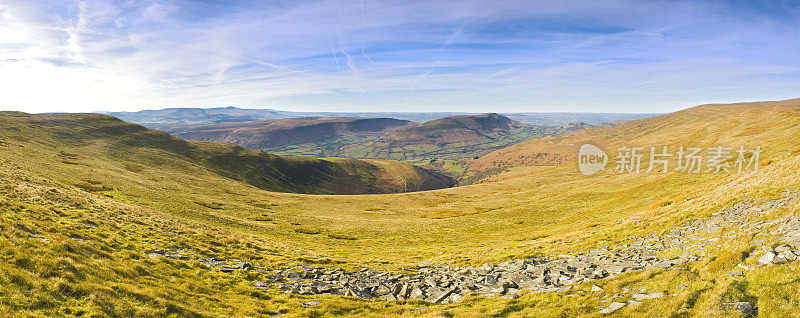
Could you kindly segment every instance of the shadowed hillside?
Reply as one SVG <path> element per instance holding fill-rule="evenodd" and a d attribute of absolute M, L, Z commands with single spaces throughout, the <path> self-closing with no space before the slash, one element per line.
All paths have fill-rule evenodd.
<path fill-rule="evenodd" d="M 387 193 L 436 189 L 452 186 L 452 181 L 436 173 L 404 163 L 374 160 L 366 161 L 343 159 L 328 160 L 284 157 L 247 149 L 228 143 L 186 141 L 162 132 L 124 122 L 110 116 L 90 114 L 56 114 L 30 115 L 22 113 L 8 113 L 0 117 L 0 124 L 4 128 L 0 134 L 5 143 L 32 142 L 26 148 L 37 154 L 36 159 L 54 160 L 59 164 L 91 172 L 91 168 L 107 168 L 136 170 L 143 166 L 164 170 L 165 176 L 189 166 L 201 166 L 222 176 L 243 181 L 253 186 L 270 191 L 328 194 Z M 87 174 L 87 182 L 91 183 L 91 175 Z M 95 155 L 108 156 L 101 159 Z"/>

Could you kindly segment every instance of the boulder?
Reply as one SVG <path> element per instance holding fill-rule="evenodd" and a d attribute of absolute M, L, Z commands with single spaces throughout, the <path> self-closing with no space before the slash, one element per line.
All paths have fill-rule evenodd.
<path fill-rule="evenodd" d="M 415 286 L 411 291 L 408 297 L 408 299 L 416 299 L 420 300 L 424 299 L 424 294 L 422 290 L 418 287 Z"/>
<path fill-rule="evenodd" d="M 768 251 L 756 261 L 758 261 L 758 262 L 765 265 L 770 264 L 772 263 L 776 256 L 776 254 L 770 251 Z"/>

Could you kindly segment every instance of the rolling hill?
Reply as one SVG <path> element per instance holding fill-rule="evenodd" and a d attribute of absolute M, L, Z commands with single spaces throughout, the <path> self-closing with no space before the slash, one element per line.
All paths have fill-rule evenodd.
<path fill-rule="evenodd" d="M 245 148 L 261 150 L 279 155 L 310 158 L 331 157 L 394 160 L 403 161 L 441 172 L 455 178 L 460 177 L 471 158 L 529 139 L 545 136 L 559 136 L 576 130 L 594 127 L 583 123 L 575 123 L 557 127 L 527 125 L 497 114 L 483 114 L 446 117 L 419 124 L 410 121 L 387 118 L 330 117 L 307 117 L 269 120 L 190 125 L 182 124 L 148 124 L 152 128 L 165 131 L 177 137 L 189 140 L 227 142 L 234 143 Z"/>
<path fill-rule="evenodd" d="M 43 114 L 35 121 L 25 114 L 4 114 L 0 142 L 0 246 L 4 251 L 0 269 L 0 308 L 11 316 L 249 316 L 282 315 L 290 317 L 327 316 L 377 317 L 394 316 L 536 317 L 563 316 L 598 317 L 614 304 L 622 304 L 612 317 L 717 317 L 742 316 L 724 304 L 744 302 L 753 305 L 759 317 L 784 317 L 796 315 L 800 262 L 764 263 L 757 260 L 788 245 L 800 207 L 796 201 L 781 201 L 781 193 L 800 190 L 800 100 L 703 106 L 627 123 L 618 128 L 585 129 L 568 136 L 525 142 L 517 151 L 548 154 L 589 141 L 612 155 L 621 146 L 657 147 L 682 145 L 709 148 L 718 145 L 762 147 L 759 173 L 615 173 L 612 168 L 591 177 L 579 173 L 572 159 L 546 166 L 533 166 L 527 161 L 504 163 L 500 159 L 521 155 L 507 150 L 496 151 L 497 168 L 508 169 L 475 185 L 411 193 L 336 196 L 270 192 L 209 169 L 211 163 L 186 159 L 163 149 L 177 140 L 102 116 L 108 123 L 96 127 Z M 381 300 L 289 290 L 272 284 L 276 272 L 290 268 L 295 278 L 331 276 L 339 266 L 354 274 L 383 270 L 391 277 L 446 267 L 494 268 L 508 266 L 518 260 L 564 259 L 562 255 L 575 255 L 558 268 L 540 275 L 572 282 L 552 290 L 536 291 L 519 290 L 513 297 L 485 297 L 469 294 L 459 302 L 442 304 L 417 300 Z M 624 256 L 631 247 L 653 246 L 658 253 L 645 259 L 688 259 L 677 266 L 661 267 L 641 266 L 613 277 L 577 280 L 573 270 L 584 258 L 604 252 Z M 216 260 L 230 260 L 232 264 L 221 269 L 207 264 Z M 482 278 L 507 284 L 503 275 Z M 125 167 L 124 160 L 137 164 Z"/>
<path fill-rule="evenodd" d="M 413 122 L 388 118 L 321 117 L 302 117 L 298 118 L 196 125 L 152 124 L 152 128 L 162 130 L 180 138 L 191 140 L 227 142 L 233 143 L 249 149 L 258 149 L 279 154 L 315 158 L 341 156 L 340 148 L 355 143 L 364 142 L 377 138 L 386 132 L 416 126 Z"/>
<path fill-rule="evenodd" d="M 137 171 L 147 166 L 157 169 L 170 166 L 198 166 L 225 177 L 243 181 L 250 185 L 266 190 L 285 192 L 331 194 L 385 193 L 436 189 L 452 186 L 453 182 L 448 178 L 433 172 L 404 163 L 376 160 L 332 159 L 327 160 L 284 157 L 247 149 L 228 143 L 186 141 L 155 130 L 124 122 L 110 116 L 90 114 L 57 114 L 31 115 L 23 113 L 5 113 L 0 118 L 0 123 L 4 128 L 0 135 L 6 144 L 18 141 L 33 141 L 27 149 L 38 157 L 53 160 L 60 164 L 73 165 L 87 169 L 109 169 Z M 117 160 L 113 166 L 97 166 L 88 154 L 101 153 Z M 100 184 L 95 184 L 90 173 L 82 185 L 93 188 L 105 188 Z"/>
<path fill-rule="evenodd" d="M 716 142 L 721 143 L 725 141 L 755 133 L 757 128 L 753 128 L 749 131 L 743 131 L 745 126 L 738 127 L 732 124 L 718 130 L 726 131 L 726 135 L 717 137 L 706 136 L 709 140 L 698 139 L 699 133 L 690 134 L 686 132 L 707 128 L 729 118 L 722 118 L 729 115 L 731 123 L 739 123 L 744 120 L 731 116 L 739 111 L 742 117 L 772 113 L 778 115 L 784 115 L 800 102 L 798 99 L 776 102 L 764 102 L 724 105 L 714 104 L 697 106 L 686 110 L 650 118 L 622 123 L 618 128 L 607 128 L 579 130 L 562 137 L 553 137 L 528 140 L 482 156 L 471 163 L 468 173 L 477 174 L 495 173 L 519 167 L 557 166 L 576 161 L 579 147 L 584 144 L 589 143 L 605 148 L 621 146 L 625 144 L 648 144 L 651 140 L 639 141 L 644 135 L 656 135 L 668 144 L 682 143 L 687 146 Z M 668 135 L 672 138 L 663 137 Z"/>
<path fill-rule="evenodd" d="M 577 123 L 559 127 L 533 126 L 514 121 L 502 115 L 491 113 L 491 114 L 455 116 L 429 121 L 414 127 L 391 131 L 374 140 L 344 147 L 342 152 L 344 156 L 354 158 L 375 158 L 405 161 L 449 171 L 455 176 L 460 175 L 470 160 L 486 153 L 529 139 L 548 136 L 559 136 L 575 130 L 591 127 L 585 124 Z"/>

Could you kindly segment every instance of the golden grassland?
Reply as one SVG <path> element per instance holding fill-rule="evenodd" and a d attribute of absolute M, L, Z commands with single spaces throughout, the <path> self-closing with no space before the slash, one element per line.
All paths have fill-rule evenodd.
<path fill-rule="evenodd" d="M 723 274 L 732 269 L 753 238 L 741 237 L 713 252 L 719 254 L 681 269 L 641 271 L 598 282 L 605 291 L 590 293 L 590 284 L 583 284 L 566 293 L 528 293 L 515 300 L 471 297 L 457 304 L 437 305 L 420 302 L 382 302 L 330 296 L 296 296 L 255 288 L 251 282 L 263 279 L 252 273 L 225 274 L 204 269 L 199 263 L 149 259 L 144 255 L 148 250 L 175 247 L 186 255 L 238 258 L 278 267 L 296 263 L 349 268 L 367 267 L 395 272 L 420 263 L 472 265 L 534 255 L 579 252 L 598 247 L 610 247 L 712 213 L 746 195 L 770 198 L 785 188 L 798 188 L 800 109 L 798 100 L 759 104 L 709 105 L 648 119 L 633 121 L 619 128 L 581 131 L 557 141 L 567 143 L 592 141 L 609 151 L 621 145 L 763 146 L 760 174 L 618 174 L 608 171 L 588 178 L 579 174 L 573 162 L 553 167 L 516 168 L 475 185 L 441 190 L 385 195 L 309 195 L 269 192 L 219 174 L 204 165 L 174 154 L 181 149 L 119 142 L 126 136 L 99 132 L 91 136 L 54 137 L 46 123 L 32 123 L 0 132 L 4 192 L 2 214 L 4 260 L 0 263 L 1 306 L 20 315 L 149 315 L 245 316 L 284 312 L 291 316 L 351 315 L 356 316 L 595 316 L 600 302 L 629 288 L 665 291 L 669 296 L 619 311 L 620 315 L 655 316 L 725 316 L 719 309 L 719 301 L 750 299 L 757 301 L 760 317 L 790 316 L 798 306 L 794 296 L 799 290 L 797 263 L 750 270 L 746 282 L 730 280 Z M 13 224 L 24 224 L 39 231 L 49 242 L 32 239 Z M 303 308 L 299 303 L 312 299 L 322 300 L 322 306 Z M 689 287 L 685 290 L 676 290 L 678 283 Z"/>

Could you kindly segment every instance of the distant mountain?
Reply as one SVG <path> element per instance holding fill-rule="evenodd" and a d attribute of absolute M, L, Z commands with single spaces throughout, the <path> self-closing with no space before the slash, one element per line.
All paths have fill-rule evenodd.
<path fill-rule="evenodd" d="M 247 149 L 230 143 L 187 141 L 157 130 L 153 130 L 108 116 L 96 114 L 32 114 L 0 112 L 0 140 L 5 144 L 17 144 L 15 148 L 4 149 L 3 155 L 31 165 L 54 163 L 59 170 L 65 171 L 65 179 L 80 187 L 91 189 L 113 189 L 118 181 L 113 174 L 126 171 L 135 172 L 143 177 L 171 180 L 172 176 L 190 174 L 199 180 L 211 174 L 246 183 L 255 187 L 270 191 L 321 194 L 350 194 L 389 193 L 436 189 L 452 186 L 454 181 L 438 173 L 401 162 L 382 160 L 334 159 L 329 160 L 285 157 Z"/>
<path fill-rule="evenodd" d="M 528 125 L 498 114 L 491 113 L 479 115 L 463 115 L 446 117 L 419 124 L 410 121 L 387 118 L 313 117 L 205 124 L 148 124 L 153 128 L 165 131 L 177 137 L 190 140 L 228 142 L 250 149 L 259 149 L 275 154 L 309 158 L 334 157 L 400 160 L 440 171 L 456 177 L 463 173 L 470 159 L 528 139 L 546 136 L 561 136 L 576 130 L 595 127 L 581 123 L 574 123 L 557 127 Z"/>
<path fill-rule="evenodd" d="M 299 118 L 192 125 L 170 124 L 151 124 L 151 127 L 165 131 L 183 139 L 206 141 L 231 142 L 246 148 L 257 149 L 291 155 L 309 157 L 324 157 L 341 155 L 339 149 L 344 146 L 377 138 L 384 133 L 388 131 L 416 126 L 414 122 L 389 118 L 318 117 L 305 117 Z"/>
<path fill-rule="evenodd" d="M 245 109 L 234 107 L 222 107 L 220 108 L 170 108 L 158 110 L 146 110 L 134 112 L 102 112 L 126 121 L 141 124 L 150 128 L 154 128 L 152 124 L 199 124 L 229 122 L 238 122 L 305 117 L 349 117 L 372 118 L 392 118 L 412 121 L 420 123 L 442 118 L 463 115 L 478 115 L 477 113 L 455 112 L 297 112 L 268 109 Z M 604 122 L 620 120 L 632 120 L 655 116 L 656 114 L 641 113 L 637 114 L 619 113 L 500 113 L 513 120 L 531 125 L 560 126 L 575 122 L 581 122 L 589 124 L 599 124 Z"/>
<path fill-rule="evenodd" d="M 147 123 L 162 124 L 166 123 L 175 124 L 194 124 L 228 122 L 240 122 L 267 119 L 296 117 L 285 112 L 268 109 L 242 109 L 234 107 L 223 107 L 221 108 L 169 108 L 157 110 L 145 110 L 134 112 L 104 112 L 103 114 L 111 115 L 125 121 L 142 124 Z"/>
<path fill-rule="evenodd" d="M 427 113 L 415 112 L 298 112 L 267 109 L 245 109 L 234 107 L 220 107 L 218 108 L 169 108 L 157 110 L 146 110 L 134 112 L 99 112 L 127 121 L 144 125 L 150 128 L 155 128 L 155 124 L 200 124 L 230 122 L 240 122 L 307 117 L 348 117 L 371 118 L 392 118 L 417 122 L 422 122 L 454 115 L 461 115 L 467 113 L 441 112 L 431 112 Z"/>

